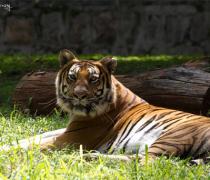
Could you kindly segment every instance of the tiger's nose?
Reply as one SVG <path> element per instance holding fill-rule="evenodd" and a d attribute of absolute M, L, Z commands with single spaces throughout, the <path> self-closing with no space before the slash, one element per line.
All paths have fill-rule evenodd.
<path fill-rule="evenodd" d="M 74 96 L 79 99 L 85 99 L 83 98 L 87 97 L 88 93 L 88 89 L 86 87 L 82 86 L 76 86 L 74 90 Z"/>

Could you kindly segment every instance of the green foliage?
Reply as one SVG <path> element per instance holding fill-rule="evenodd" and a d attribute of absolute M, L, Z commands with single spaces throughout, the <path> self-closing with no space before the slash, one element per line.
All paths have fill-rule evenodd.
<path fill-rule="evenodd" d="M 1 103 L 6 104 L 8 105 L 11 101 L 11 96 L 16 84 L 17 84 L 17 79 L 2 78 L 2 82 L 0 79 L 0 105 Z"/>
<path fill-rule="evenodd" d="M 27 72 L 34 71 L 49 69 L 58 69 L 58 61 L 55 59 L 57 59 L 55 55 L 24 55 L 17 54 L 13 55 L 0 55 L 0 68 L 1 76 L 5 77 L 18 75 L 22 75 Z"/>
<path fill-rule="evenodd" d="M 53 54 L 45 55 L 23 55 L 17 54 L 15 55 L 0 55 L 0 75 L 4 77 L 12 76 L 17 75 L 22 75 L 27 72 L 33 71 L 44 70 L 58 70 L 59 66 L 58 59 L 57 55 Z M 145 56 L 115 56 L 118 60 L 118 65 L 117 72 L 118 74 L 127 73 L 138 73 L 140 72 L 157 68 L 161 68 L 166 67 L 173 65 L 177 65 L 182 63 L 191 58 L 193 57 L 189 56 L 171 56 L 167 55 L 151 56 L 147 55 Z M 105 56 L 106 55 L 96 54 L 94 55 L 82 55 L 81 54 L 80 59 L 87 59 L 98 60 Z"/>

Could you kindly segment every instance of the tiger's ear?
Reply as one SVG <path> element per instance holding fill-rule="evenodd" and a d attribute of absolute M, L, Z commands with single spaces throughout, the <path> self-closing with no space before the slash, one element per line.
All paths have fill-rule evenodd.
<path fill-rule="evenodd" d="M 100 60 L 101 64 L 103 64 L 111 74 L 114 73 L 115 70 L 117 65 L 117 60 L 112 57 L 108 56 L 110 57 L 104 57 L 104 58 Z"/>
<path fill-rule="evenodd" d="M 75 55 L 70 51 L 66 49 L 62 49 L 64 50 L 61 50 L 59 54 L 59 58 L 60 66 L 62 67 L 63 66 L 74 59 L 77 59 Z"/>

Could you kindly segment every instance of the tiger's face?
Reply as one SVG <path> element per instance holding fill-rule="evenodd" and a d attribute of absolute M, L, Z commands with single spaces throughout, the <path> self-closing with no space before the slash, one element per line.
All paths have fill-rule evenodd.
<path fill-rule="evenodd" d="M 115 99 L 115 89 L 112 83 L 111 79 L 111 75 L 116 66 L 116 60 L 109 57 L 103 59 L 99 61 L 84 60 L 80 61 L 73 54 L 73 53 L 67 50 L 60 51 L 59 57 L 61 68 L 57 75 L 56 82 L 56 86 L 57 102 L 60 107 L 64 110 L 74 115 L 85 116 L 94 116 L 102 114 L 108 110 L 110 105 Z"/>

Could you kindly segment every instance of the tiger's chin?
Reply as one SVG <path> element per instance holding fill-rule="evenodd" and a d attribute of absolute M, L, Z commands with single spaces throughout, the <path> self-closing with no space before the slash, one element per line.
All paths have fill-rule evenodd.
<path fill-rule="evenodd" d="M 109 110 L 109 104 L 107 103 L 103 103 L 105 104 L 95 106 L 94 109 L 88 107 L 80 106 L 74 106 L 71 110 L 71 114 L 73 115 L 80 116 L 84 116 L 82 117 L 88 116 L 92 118 L 99 116 L 103 114 Z"/>
<path fill-rule="evenodd" d="M 110 107 L 110 103 L 106 102 L 105 102 L 102 104 L 97 105 L 93 107 L 89 106 L 81 105 L 82 104 L 72 105 L 71 103 L 63 101 L 63 99 L 57 99 L 57 103 L 62 109 L 70 114 L 70 115 L 77 116 L 87 117 L 88 116 L 92 118 L 99 116 L 109 111 Z"/>

